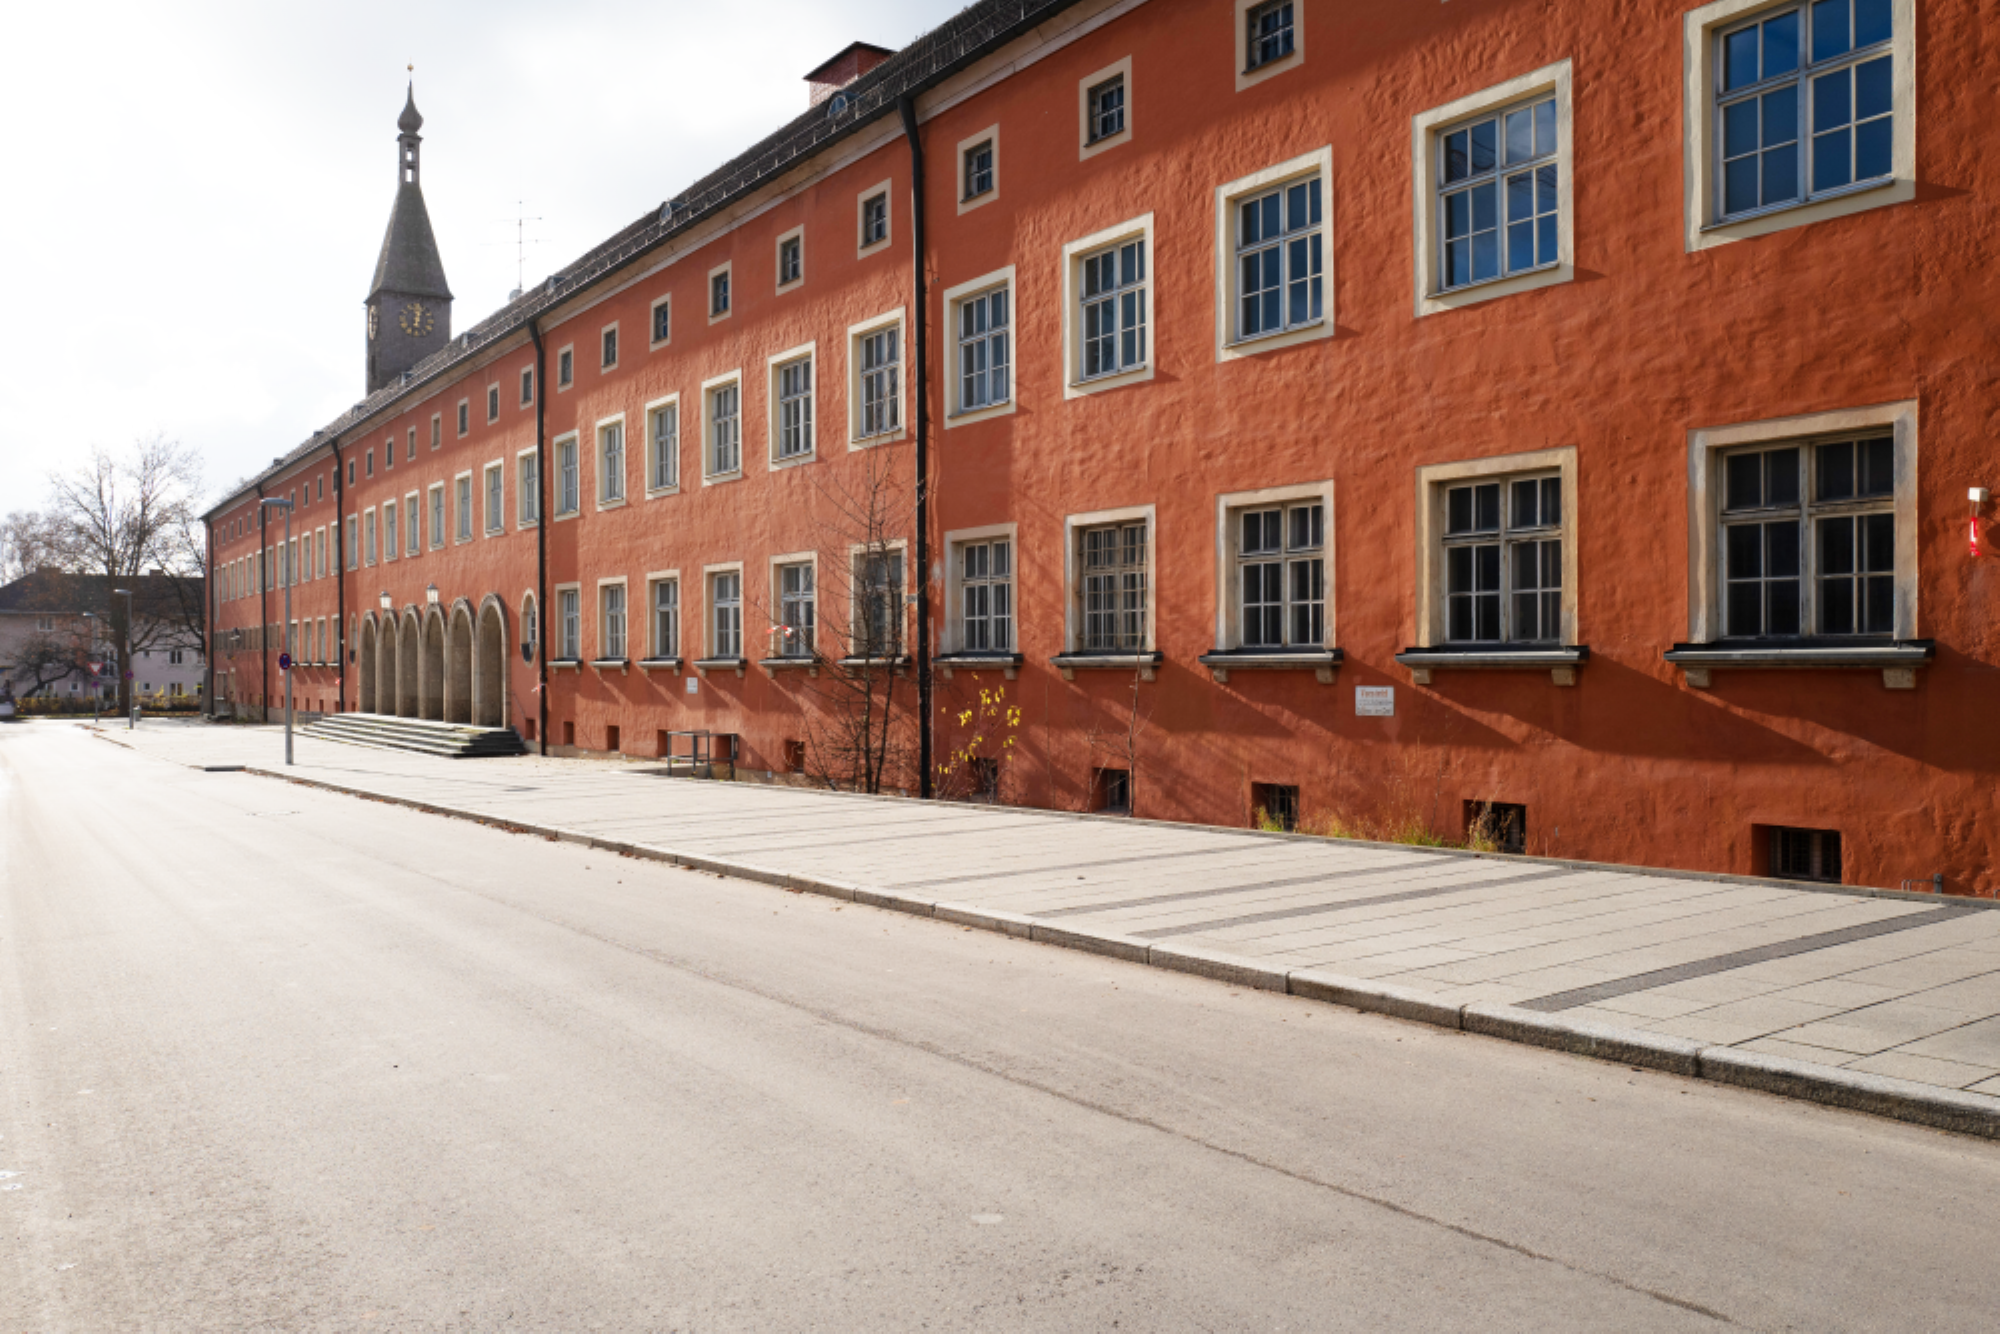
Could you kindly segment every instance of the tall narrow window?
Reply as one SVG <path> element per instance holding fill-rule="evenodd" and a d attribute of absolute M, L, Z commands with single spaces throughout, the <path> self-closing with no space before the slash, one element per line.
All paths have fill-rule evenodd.
<path fill-rule="evenodd" d="M 1731 637 L 1888 636 L 1895 629 L 1895 490 L 1893 438 L 1886 436 L 1743 451 L 1725 455 L 1722 524 L 1726 634 Z"/>
<path fill-rule="evenodd" d="M 359 544 L 356 539 L 356 518 L 352 514 L 345 519 L 343 549 L 345 558 L 344 563 L 345 568 L 351 571 L 357 567 L 359 552 Z"/>
<path fill-rule="evenodd" d="M 1126 124 L 1126 89 L 1124 77 L 1119 75 L 1091 88 L 1088 93 L 1089 125 L 1088 142 L 1093 143 L 1116 136 L 1124 131 Z"/>
<path fill-rule="evenodd" d="M 456 540 L 463 543 L 473 536 L 473 517 L 472 513 L 473 493 L 471 476 L 467 475 L 455 479 Z"/>
<path fill-rule="evenodd" d="M 443 547 L 446 541 L 445 492 L 442 484 L 434 484 L 428 491 L 429 507 L 430 544 L 433 549 Z"/>
<path fill-rule="evenodd" d="M 859 338 L 861 405 L 858 435 L 863 438 L 889 433 L 898 429 L 900 424 L 900 329 L 891 327 L 863 335 Z"/>
<path fill-rule="evenodd" d="M 366 565 L 373 566 L 377 564 L 377 512 L 371 509 L 365 516 L 366 554 Z"/>
<path fill-rule="evenodd" d="M 652 623 L 653 627 L 652 653 L 655 658 L 667 659 L 680 657 L 678 580 L 666 579 L 653 583 Z"/>
<path fill-rule="evenodd" d="M 781 241 L 778 248 L 777 269 L 778 286 L 787 286 L 802 279 L 802 237 L 794 236 Z"/>
<path fill-rule="evenodd" d="M 714 477 L 737 473 L 741 467 L 740 384 L 729 384 L 711 390 L 709 396 L 710 423 L 709 436 L 709 474 Z"/>
<path fill-rule="evenodd" d="M 710 588 L 712 626 L 711 655 L 717 658 L 730 659 L 742 657 L 742 577 L 740 572 L 724 572 L 712 575 Z"/>
<path fill-rule="evenodd" d="M 664 343 L 670 340 L 671 332 L 671 300 L 662 299 L 652 307 L 652 341 L 656 343 Z"/>
<path fill-rule="evenodd" d="M 519 522 L 524 525 L 539 523 L 541 502 L 539 460 L 535 453 L 524 453 L 519 458 L 519 474 L 518 499 Z"/>
<path fill-rule="evenodd" d="M 1131 240 L 1089 256 L 1082 261 L 1082 312 L 1083 322 L 1082 377 L 1087 380 L 1144 366 L 1147 354 L 1147 291 L 1146 248 L 1144 240 Z"/>
<path fill-rule="evenodd" d="M 962 649 L 969 652 L 1001 652 L 1013 649 L 1013 627 L 1011 543 L 1006 539 L 964 544 L 960 550 L 961 569 Z"/>
<path fill-rule="evenodd" d="M 572 438 L 557 443 L 558 484 L 557 515 L 565 515 L 578 512 L 580 497 L 580 487 L 578 449 L 576 440 Z"/>
<path fill-rule="evenodd" d="M 399 554 L 400 546 L 398 539 L 398 505 L 392 501 L 382 507 L 382 522 L 383 526 L 382 543 L 385 554 L 392 560 Z"/>
<path fill-rule="evenodd" d="M 457 436 L 463 437 L 469 433 L 469 402 L 461 401 L 457 406 L 456 415 Z"/>
<path fill-rule="evenodd" d="M 567 347 L 560 350 L 557 357 L 557 376 L 559 388 L 566 388 L 572 384 L 574 372 L 574 360 L 573 349 Z"/>
<path fill-rule="evenodd" d="M 1456 643 L 1554 643 L 1562 637 L 1562 499 L 1559 475 L 1491 479 L 1448 488 L 1446 495 L 1446 639 Z"/>
<path fill-rule="evenodd" d="M 853 651 L 857 657 L 877 659 L 895 658 L 901 655 L 904 614 L 903 561 L 901 551 L 876 551 L 864 553 L 857 558 L 855 587 L 856 597 Z"/>
<path fill-rule="evenodd" d="M 725 269 L 712 275 L 710 281 L 710 313 L 712 317 L 728 313 L 731 308 L 730 272 Z"/>
<path fill-rule="evenodd" d="M 601 657 L 610 660 L 623 660 L 626 656 L 626 587 L 621 584 L 607 584 L 600 589 L 602 626 Z"/>
<path fill-rule="evenodd" d="M 601 368 L 609 369 L 616 366 L 618 359 L 618 330 L 614 327 L 601 331 Z"/>
<path fill-rule="evenodd" d="M 612 422 L 599 429 L 600 505 L 622 501 L 625 496 L 625 463 L 622 422 Z"/>
<path fill-rule="evenodd" d="M 889 230 L 889 201 L 886 193 L 877 193 L 864 200 L 861 207 L 860 245 L 864 249 L 888 240 Z"/>
<path fill-rule="evenodd" d="M 959 303 L 959 410 L 974 411 L 1007 402 L 1010 392 L 1010 293 L 1004 286 Z"/>
<path fill-rule="evenodd" d="M 500 413 L 500 387 L 496 384 L 488 387 L 487 394 L 487 415 L 489 423 L 498 421 Z M 412 432 L 410 443 L 412 457 L 414 454 L 414 432 Z"/>
<path fill-rule="evenodd" d="M 1449 289 L 1555 265 L 1558 260 L 1558 172 L 1555 98 L 1544 98 L 1444 131 L 1437 139 L 1442 287 Z"/>
<path fill-rule="evenodd" d="M 775 632 L 774 652 L 780 656 L 811 656 L 815 650 L 816 620 L 816 584 L 814 567 L 811 561 L 780 565 L 777 569 L 780 600 L 780 622 Z"/>
<path fill-rule="evenodd" d="M 1799 203 L 1889 177 L 1893 171 L 1893 0 L 1813 0 L 1719 32 L 1715 51 L 1721 212 L 1723 219 Z"/>
<path fill-rule="evenodd" d="M 672 488 L 678 485 L 678 406 L 672 403 L 653 408 L 649 415 L 649 487 L 655 490 Z"/>
<path fill-rule="evenodd" d="M 1322 182 L 1317 175 L 1250 198 L 1237 206 L 1238 338 L 1246 339 L 1315 323 L 1323 319 L 1323 232 Z"/>
<path fill-rule="evenodd" d="M 1087 529 L 1082 531 L 1082 650 L 1101 652 L 1135 652 L 1145 649 L 1148 600 L 1147 555 L 1147 526 L 1143 522 Z"/>
<path fill-rule="evenodd" d="M 485 502 L 486 530 L 489 534 L 501 532 L 504 525 L 504 472 L 502 466 L 496 463 L 488 467 L 485 472 Z"/>
<path fill-rule="evenodd" d="M 580 591 L 576 589 L 558 590 L 559 638 L 559 659 L 574 662 L 580 660 L 581 634 Z"/>
<path fill-rule="evenodd" d="M 1294 5 L 1291 0 L 1272 0 L 1255 6 L 1247 12 L 1246 70 L 1254 70 L 1290 55 L 1295 49 Z"/>
<path fill-rule="evenodd" d="M 794 459 L 810 454 L 814 450 L 811 358 L 802 358 L 780 366 L 778 372 L 778 455 L 780 459 Z"/>
<path fill-rule="evenodd" d="M 1322 648 L 1325 639 L 1324 510 L 1320 503 L 1241 511 L 1239 518 L 1239 609 L 1242 647 L 1250 648 Z"/>
<path fill-rule="evenodd" d="M 421 539 L 417 496 L 413 493 L 404 499 L 404 522 L 406 550 L 409 555 L 416 555 L 420 552 Z"/>
<path fill-rule="evenodd" d="M 531 367 L 523 369 L 520 375 L 520 405 L 525 407 L 532 404 L 534 393 L 534 371 Z"/>

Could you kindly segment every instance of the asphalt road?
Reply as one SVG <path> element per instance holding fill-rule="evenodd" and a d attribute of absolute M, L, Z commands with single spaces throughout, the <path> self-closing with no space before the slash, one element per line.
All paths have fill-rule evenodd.
<path fill-rule="evenodd" d="M 904 916 L 661 867 L 246 775 L 198 773 L 141 757 L 61 724 L 0 726 L 0 1273 L 0 1333 L 137 1330 L 1813 1330 L 1991 1330 L 2000 1294 L 1986 1251 L 2000 1221 L 2000 1145 L 1259 993 Z"/>

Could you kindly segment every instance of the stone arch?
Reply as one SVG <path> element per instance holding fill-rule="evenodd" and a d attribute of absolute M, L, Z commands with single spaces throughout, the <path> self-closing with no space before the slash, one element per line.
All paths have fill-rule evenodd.
<path fill-rule="evenodd" d="M 477 726 L 506 727 L 509 715 L 506 687 L 510 675 L 505 608 L 497 596 L 489 595 L 481 604 L 474 639 L 472 685 L 472 720 Z"/>
<path fill-rule="evenodd" d="M 403 614 L 398 635 L 396 688 L 394 713 L 403 717 L 420 717 L 420 680 L 422 649 L 421 644 L 422 635 L 418 614 L 414 608 L 407 608 Z"/>
<path fill-rule="evenodd" d="M 472 611 L 469 603 L 463 598 L 454 601 L 446 619 L 444 665 L 443 715 L 446 721 L 469 725 L 473 720 L 473 675 L 474 633 Z"/>
<path fill-rule="evenodd" d="M 376 673 L 376 693 L 370 705 L 376 713 L 394 717 L 397 713 L 396 698 L 399 676 L 399 638 L 393 618 L 384 617 L 377 622 L 378 662 Z"/>
<path fill-rule="evenodd" d="M 419 627 L 418 659 L 421 666 L 417 689 L 417 716 L 434 721 L 444 721 L 445 641 L 444 618 L 442 612 L 433 606 L 423 614 Z"/>
<path fill-rule="evenodd" d="M 531 591 L 524 594 L 521 605 L 520 621 L 521 645 L 525 651 L 523 660 L 533 664 L 539 661 L 541 654 L 541 623 L 536 595 Z"/>
<path fill-rule="evenodd" d="M 373 711 L 375 707 L 376 675 L 376 635 L 373 614 L 361 619 L 358 643 L 359 654 L 358 689 L 356 707 L 362 712 Z"/>

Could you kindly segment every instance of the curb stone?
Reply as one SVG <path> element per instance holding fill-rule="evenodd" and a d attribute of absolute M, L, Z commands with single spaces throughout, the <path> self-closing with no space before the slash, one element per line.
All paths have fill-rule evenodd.
<path fill-rule="evenodd" d="M 1308 969 L 1282 973 L 1218 952 L 1186 946 L 1157 945 L 1128 936 L 1058 927 L 1025 915 L 919 898 L 842 882 L 520 822 L 248 766 L 245 773 L 516 832 L 577 843 L 673 865 L 987 929 L 1016 937 L 1393 1017 L 1598 1059 L 1653 1069 L 1958 1133 L 2000 1141 L 2000 1097 L 1966 1092 L 1590 1022 L 1579 1022 L 1497 1003 L 1452 1004 L 1414 989 Z"/>

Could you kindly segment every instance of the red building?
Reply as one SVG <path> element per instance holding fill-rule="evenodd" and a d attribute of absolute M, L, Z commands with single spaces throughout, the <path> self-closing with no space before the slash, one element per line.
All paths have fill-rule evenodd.
<path fill-rule="evenodd" d="M 673 730 L 733 734 L 748 770 L 787 772 L 854 751 L 856 701 L 889 717 L 881 783 L 1184 820 L 1461 835 L 1479 817 L 1508 844 L 1548 855 L 1995 893 L 1996 637 L 1981 613 L 1997 575 L 1978 535 L 1992 449 L 1996 226 L 1983 198 L 1992 73 L 1969 0 L 1758 0 L 1337 5 L 1327 0 L 980 3 L 899 53 L 855 46 L 814 72 L 810 111 L 459 337 L 422 206 L 413 105 L 401 125 L 398 202 L 370 298 L 372 394 L 214 510 L 217 699 L 256 710 L 277 697 L 278 583 L 292 570 L 304 706 L 512 724 L 537 745 L 655 755 Z M 303 553 L 288 567 L 260 497 L 292 498 Z"/>

